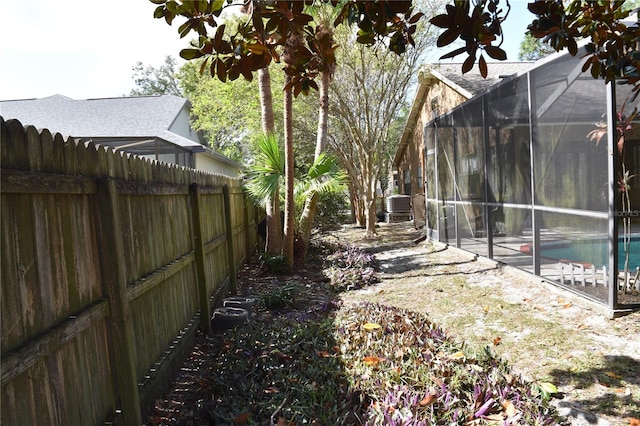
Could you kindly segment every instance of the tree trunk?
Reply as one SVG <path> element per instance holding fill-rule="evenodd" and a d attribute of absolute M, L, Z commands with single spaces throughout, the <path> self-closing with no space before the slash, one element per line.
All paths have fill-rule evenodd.
<path fill-rule="evenodd" d="M 282 254 L 290 268 L 293 268 L 294 254 L 294 217 L 295 213 L 294 192 L 294 169 L 293 146 L 293 126 L 292 115 L 293 89 L 289 84 L 291 79 L 288 74 L 285 79 L 284 102 L 284 130 L 285 152 L 285 221 Z"/>
<path fill-rule="evenodd" d="M 306 252 L 310 239 L 314 221 L 317 210 L 319 195 L 317 192 L 313 192 L 305 202 L 305 206 L 300 218 L 299 225 L 300 236 L 304 243 L 304 251 Z M 304 252 L 302 255 L 304 256 Z"/>
<path fill-rule="evenodd" d="M 265 135 L 273 134 L 275 130 L 274 127 L 273 96 L 272 98 L 270 73 L 268 68 L 263 68 L 258 70 L 258 83 L 259 89 L 263 131 Z"/>
<path fill-rule="evenodd" d="M 274 256 L 280 254 L 282 250 L 282 226 L 280 212 L 280 207 L 279 192 L 277 188 L 272 199 L 267 201 L 266 206 L 267 234 L 266 233 L 265 252 L 269 255 Z M 258 71 L 258 83 L 260 98 L 263 133 L 267 136 L 274 133 L 275 129 L 270 73 L 268 68 L 263 68 Z"/>
<path fill-rule="evenodd" d="M 270 256 L 276 256 L 281 254 L 283 240 L 282 227 L 279 203 L 279 191 L 277 188 L 272 199 L 267 201 L 266 207 L 267 225 L 265 252 Z M 274 202 L 275 199 L 278 202 Z"/>
<path fill-rule="evenodd" d="M 319 95 L 320 101 L 319 105 L 317 137 L 314 161 L 317 161 L 326 148 L 328 128 L 329 100 L 330 71 L 324 70 L 321 74 L 321 80 L 319 88 Z M 308 247 L 317 209 L 319 196 L 315 191 L 306 199 L 299 225 L 300 235 L 303 240 L 304 251 L 306 252 L 306 247 Z M 305 253 L 302 253 L 303 258 Z"/>
<path fill-rule="evenodd" d="M 377 218 L 376 199 L 376 190 L 375 177 L 372 182 L 370 180 L 369 184 L 365 190 L 364 198 L 366 221 L 366 237 L 372 237 L 377 234 L 376 229 Z"/>

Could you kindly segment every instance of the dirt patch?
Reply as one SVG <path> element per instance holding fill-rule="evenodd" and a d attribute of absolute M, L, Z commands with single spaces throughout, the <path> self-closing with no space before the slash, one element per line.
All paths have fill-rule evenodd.
<path fill-rule="evenodd" d="M 364 230 L 349 226 L 324 237 L 365 247 L 375 254 L 380 264 L 381 282 L 372 287 L 342 294 L 343 302 L 371 301 L 426 313 L 433 321 L 442 325 L 452 334 L 471 345 L 489 346 L 501 357 L 508 360 L 516 371 L 531 381 L 550 382 L 558 387 L 561 398 L 555 402 L 561 412 L 572 419 L 572 424 L 629 425 L 629 418 L 640 418 L 640 311 L 612 320 L 592 303 L 512 268 L 507 268 L 465 252 L 426 242 L 414 243 L 423 233 L 412 228 L 411 222 L 379 225 L 377 238 L 364 239 Z"/>

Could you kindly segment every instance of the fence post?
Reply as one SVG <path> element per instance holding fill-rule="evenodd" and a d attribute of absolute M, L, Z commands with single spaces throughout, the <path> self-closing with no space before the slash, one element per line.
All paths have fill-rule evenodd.
<path fill-rule="evenodd" d="M 251 236 L 250 220 L 249 209 L 249 200 L 247 194 L 243 190 L 243 211 L 244 217 L 245 239 L 245 262 L 247 265 L 250 261 L 250 257 L 252 253 Z"/>
<path fill-rule="evenodd" d="M 109 302 L 112 355 L 114 359 L 112 365 L 115 370 L 115 375 L 123 413 L 123 418 L 126 425 L 142 425 L 142 418 L 135 361 L 135 342 L 133 326 L 130 320 L 129 303 L 124 260 L 122 257 L 124 252 L 117 195 L 115 183 L 110 177 L 106 176 L 97 180 L 97 201 L 99 213 L 98 222 L 101 250 L 101 259 L 103 283 Z"/>
<path fill-rule="evenodd" d="M 201 207 L 200 198 L 200 190 L 197 183 L 192 183 L 189 188 L 191 202 L 192 218 L 194 234 L 193 237 L 196 267 L 196 271 L 198 284 L 198 297 L 200 308 L 201 318 L 201 331 L 207 335 L 212 335 L 211 320 L 205 265 L 204 242 L 202 232 L 202 227 L 200 211 Z"/>
<path fill-rule="evenodd" d="M 237 294 L 237 285 L 236 268 L 234 255 L 233 238 L 233 232 L 231 216 L 231 205 L 230 194 L 228 185 L 224 185 L 223 188 L 224 210 L 227 246 L 228 258 L 229 274 L 230 294 Z"/>

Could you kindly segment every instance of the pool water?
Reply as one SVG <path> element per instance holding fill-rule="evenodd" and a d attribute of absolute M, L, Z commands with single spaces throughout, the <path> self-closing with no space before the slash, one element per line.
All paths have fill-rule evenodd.
<path fill-rule="evenodd" d="M 606 239 L 583 239 L 568 242 L 564 241 L 560 242 L 549 242 L 541 244 L 541 257 L 592 264 L 599 268 L 608 264 L 608 244 Z M 636 267 L 640 266 L 640 236 L 632 236 L 630 246 L 629 267 L 629 271 L 635 271 Z M 618 270 L 624 270 L 625 256 L 623 241 L 619 241 L 618 248 Z"/>

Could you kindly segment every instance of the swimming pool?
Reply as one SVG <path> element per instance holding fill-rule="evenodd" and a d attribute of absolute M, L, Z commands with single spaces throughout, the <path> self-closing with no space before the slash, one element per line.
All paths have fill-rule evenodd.
<path fill-rule="evenodd" d="M 604 265 L 608 265 L 608 240 L 605 238 L 584 238 L 573 240 L 549 241 L 541 243 L 541 257 L 560 261 L 580 263 L 596 265 L 599 268 Z M 636 267 L 640 266 L 640 235 L 634 234 L 631 238 L 629 264 L 629 271 L 635 271 Z M 622 238 L 621 236 L 618 245 L 618 270 L 623 270 L 625 258 Z M 521 249 L 521 251 L 531 254 L 532 252 L 530 244 L 525 244 Z"/>

